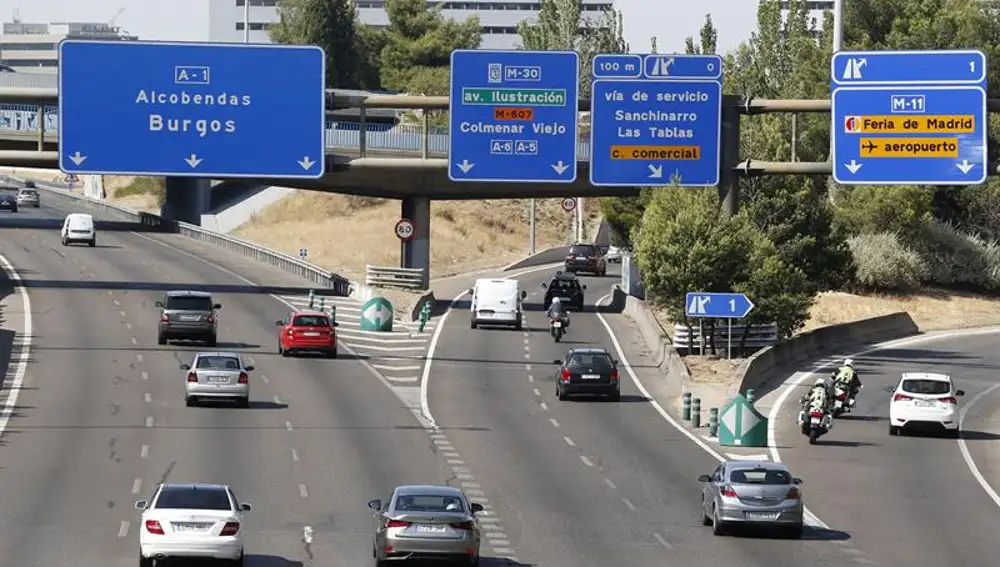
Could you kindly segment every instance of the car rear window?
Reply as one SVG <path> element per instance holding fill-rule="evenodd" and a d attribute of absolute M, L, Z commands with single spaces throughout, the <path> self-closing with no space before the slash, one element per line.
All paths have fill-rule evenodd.
<path fill-rule="evenodd" d="M 596 254 L 594 247 L 589 245 L 575 245 L 570 248 L 570 254 L 574 255 L 585 256 L 592 256 Z"/>
<path fill-rule="evenodd" d="M 461 512 L 465 510 L 460 498 L 453 496 L 427 495 L 408 495 L 406 496 L 398 496 L 396 504 L 396 510 L 404 512 Z"/>
<path fill-rule="evenodd" d="M 574 354 L 569 357 L 568 364 L 568 368 L 588 368 L 601 371 L 608 371 L 613 369 L 613 362 L 610 356 L 604 353 L 597 353 L 593 354 L 589 353 L 584 354 Z"/>
<path fill-rule="evenodd" d="M 162 509 L 182 509 L 215 510 L 221 511 L 232 510 L 232 505 L 225 490 L 213 488 L 179 488 L 169 487 L 161 490 L 154 507 Z"/>
<path fill-rule="evenodd" d="M 329 326 L 329 322 L 326 316 L 300 315 L 293 318 L 292 326 L 301 327 L 324 326 Z"/>
<path fill-rule="evenodd" d="M 948 394 L 951 389 L 950 383 L 938 380 L 916 379 L 907 379 L 902 381 L 902 390 L 909 393 L 935 395 Z"/>
<path fill-rule="evenodd" d="M 199 356 L 195 368 L 202 369 L 235 370 L 241 369 L 238 358 L 225 356 Z"/>
<path fill-rule="evenodd" d="M 170 310 L 208 311 L 212 311 L 212 302 L 211 298 L 194 296 L 172 296 L 167 298 L 166 304 L 166 308 Z"/>
<path fill-rule="evenodd" d="M 552 280 L 550 284 L 550 288 L 555 290 L 561 289 L 572 290 L 579 289 L 580 285 L 578 280 L 564 279 L 557 279 Z"/>
<path fill-rule="evenodd" d="M 792 478 L 788 471 L 763 469 L 735 469 L 730 474 L 730 482 L 737 484 L 785 485 L 791 484 Z"/>
<path fill-rule="evenodd" d="M 20 194 L 28 196 L 34 196 L 38 195 L 37 191 L 28 189 L 21 189 Z"/>

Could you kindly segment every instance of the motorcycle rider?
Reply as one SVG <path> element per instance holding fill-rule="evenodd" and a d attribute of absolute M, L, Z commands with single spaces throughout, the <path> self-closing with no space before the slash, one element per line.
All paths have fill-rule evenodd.
<path fill-rule="evenodd" d="M 812 387 L 800 400 L 802 407 L 808 411 L 821 411 L 828 414 L 830 397 L 827 384 L 825 379 L 821 377 L 816 379 Z"/>
<path fill-rule="evenodd" d="M 834 380 L 836 384 L 849 391 L 849 400 L 854 400 L 862 385 L 857 372 L 854 368 L 854 361 L 850 358 L 846 358 L 841 366 L 836 373 Z"/>
<path fill-rule="evenodd" d="M 561 322 L 564 331 L 569 327 L 569 313 L 559 297 L 553 298 L 550 306 L 547 312 L 548 317 L 552 320 L 557 319 Z"/>

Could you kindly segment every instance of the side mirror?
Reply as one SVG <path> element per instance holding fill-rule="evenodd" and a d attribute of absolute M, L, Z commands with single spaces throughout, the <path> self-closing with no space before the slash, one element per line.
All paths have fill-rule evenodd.
<path fill-rule="evenodd" d="M 217 310 L 222 308 L 222 305 L 218 303 L 217 303 L 213 305 L 213 309 L 215 309 Z"/>
<path fill-rule="evenodd" d="M 475 514 L 479 512 L 482 512 L 484 508 L 482 504 L 478 503 L 470 503 L 470 508 L 473 514 Z"/>
<path fill-rule="evenodd" d="M 337 322 L 335 321 L 330 324 L 334 327 L 339 327 L 340 324 Z"/>
<path fill-rule="evenodd" d="M 282 327 L 280 326 L 284 326 L 284 321 L 280 320 L 279 320 L 275 322 L 275 326 Z"/>
<path fill-rule="evenodd" d="M 587 285 L 582 285 L 582 289 L 585 290 L 587 289 Z"/>
<path fill-rule="evenodd" d="M 795 485 L 799 485 L 803 483 L 802 479 L 797 477 L 792 479 L 792 483 Z"/>
<path fill-rule="evenodd" d="M 252 505 L 248 503 L 241 503 L 239 508 L 243 511 L 251 511 L 252 509 Z"/>
<path fill-rule="evenodd" d="M 256 367 L 252 365 L 248 365 L 247 367 L 246 365 L 246 371 L 248 371 L 249 372 L 254 370 L 255 368 Z"/>
<path fill-rule="evenodd" d="M 705 474 L 698 476 L 698 481 L 701 482 L 706 483 L 711 482 L 711 478 L 710 475 Z"/>
<path fill-rule="evenodd" d="M 381 500 L 377 499 L 372 500 L 368 501 L 367 506 L 372 509 L 376 511 L 380 510 L 382 505 Z"/>
<path fill-rule="evenodd" d="M 157 301 L 154 303 L 155 307 L 162 308 L 164 307 L 164 305 L 163 301 Z"/>
<path fill-rule="evenodd" d="M 528 296 L 527 295 L 526 291 L 521 291 L 520 297 L 522 298 L 520 299 L 524 299 Z"/>
<path fill-rule="evenodd" d="M 474 295 L 475 291 L 474 288 L 470 288 L 468 291 L 468 292 L 470 295 Z"/>
<path fill-rule="evenodd" d="M 965 391 L 960 389 L 958 389 L 959 390 L 956 390 L 955 394 L 960 397 L 965 395 Z"/>
<path fill-rule="evenodd" d="M 563 361 L 558 359 L 552 361 L 552 363 L 555 365 L 563 365 Z"/>
<path fill-rule="evenodd" d="M 148 502 L 145 500 L 137 500 L 134 505 L 135 509 L 140 510 L 144 510 L 147 508 Z"/>
<path fill-rule="evenodd" d="M 547 284 L 543 282 L 541 285 L 541 286 L 543 289 L 547 289 Z"/>
<path fill-rule="evenodd" d="M 192 367 L 188 364 L 181 364 L 180 367 L 181 370 L 190 370 L 191 368 Z"/>

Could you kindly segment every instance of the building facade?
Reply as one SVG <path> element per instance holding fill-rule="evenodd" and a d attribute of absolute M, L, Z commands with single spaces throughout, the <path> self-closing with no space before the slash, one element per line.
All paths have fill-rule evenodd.
<path fill-rule="evenodd" d="M 817 32 L 822 30 L 824 19 L 824 13 L 834 10 L 834 0 L 808 0 L 805 2 L 808 12 L 808 16 L 814 27 Z M 781 1 L 781 7 L 783 18 L 787 17 L 789 6 L 789 1 Z"/>
<path fill-rule="evenodd" d="M 521 43 L 516 29 L 517 24 L 527 19 L 537 19 L 540 5 L 539 0 L 516 0 L 494 1 L 477 0 L 443 1 L 428 0 L 428 5 L 440 8 L 445 17 L 461 21 L 474 16 L 479 17 L 482 34 L 481 49 L 516 49 Z M 244 41 L 244 21 L 246 2 L 250 1 L 250 41 L 257 43 L 270 42 L 267 29 L 279 19 L 277 7 L 279 0 L 209 0 L 209 41 L 240 42 Z M 385 9 L 385 0 L 354 0 L 361 23 L 377 27 L 388 26 L 388 18 Z M 595 19 L 613 5 L 613 0 L 582 0 L 582 18 Z"/>
<path fill-rule="evenodd" d="M 15 21 L 3 23 L 2 32 L 0 36 L 0 63 L 18 72 L 47 73 L 56 73 L 58 66 L 58 43 L 64 39 L 133 40 L 138 39 L 118 27 L 103 23 L 70 22 L 66 23 L 27 23 Z"/>

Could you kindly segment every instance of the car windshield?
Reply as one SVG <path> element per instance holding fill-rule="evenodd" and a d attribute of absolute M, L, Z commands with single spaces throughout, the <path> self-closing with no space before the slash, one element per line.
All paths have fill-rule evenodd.
<path fill-rule="evenodd" d="M 300 315 L 293 318 L 292 326 L 299 327 L 325 326 L 329 326 L 329 321 L 325 316 L 313 315 Z"/>
<path fill-rule="evenodd" d="M 166 487 L 161 490 L 154 507 L 161 509 L 182 509 L 213 510 L 224 511 L 233 509 L 226 490 L 217 488 Z"/>
<path fill-rule="evenodd" d="M 169 296 L 166 302 L 166 309 L 173 310 L 202 311 L 212 311 L 212 303 L 211 298 L 200 296 Z"/>
<path fill-rule="evenodd" d="M 570 356 L 567 364 L 568 368 L 585 368 L 592 369 L 596 371 L 609 371 L 613 369 L 613 362 L 610 356 L 605 353 L 578 353 Z"/>
<path fill-rule="evenodd" d="M 199 356 L 196 365 L 196 369 L 238 370 L 240 366 L 238 358 L 229 356 Z"/>
<path fill-rule="evenodd" d="M 902 390 L 909 393 L 935 395 L 947 394 L 951 391 L 951 386 L 949 382 L 939 380 L 917 379 L 907 379 L 902 381 Z"/>
<path fill-rule="evenodd" d="M 790 474 L 786 471 L 781 470 L 761 469 L 735 469 L 730 474 L 730 482 L 737 484 L 783 485 L 791 484 L 792 479 Z"/>
<path fill-rule="evenodd" d="M 570 252 L 571 255 L 582 256 L 591 256 L 595 255 L 595 250 L 593 246 L 585 245 L 577 245 L 571 247 Z"/>
<path fill-rule="evenodd" d="M 461 512 L 465 510 L 460 498 L 453 496 L 427 495 L 407 495 L 405 496 L 399 496 L 396 503 L 396 510 L 402 512 Z"/>

